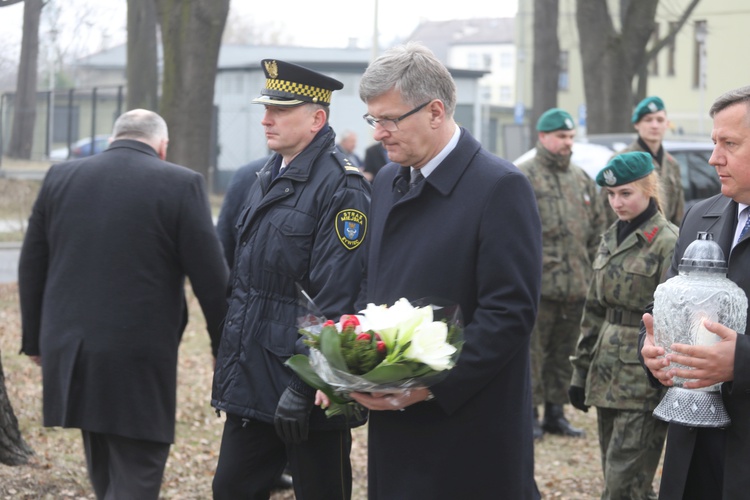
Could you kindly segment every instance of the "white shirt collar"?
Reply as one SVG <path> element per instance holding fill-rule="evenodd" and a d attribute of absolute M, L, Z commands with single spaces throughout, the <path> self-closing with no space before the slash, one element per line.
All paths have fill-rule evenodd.
<path fill-rule="evenodd" d="M 433 158 L 426 163 L 420 170 L 420 171 L 425 178 L 429 176 L 432 171 L 454 150 L 460 137 L 460 127 L 456 124 L 454 134 L 444 148 Z M 414 170 L 412 166 L 410 172 Z"/>

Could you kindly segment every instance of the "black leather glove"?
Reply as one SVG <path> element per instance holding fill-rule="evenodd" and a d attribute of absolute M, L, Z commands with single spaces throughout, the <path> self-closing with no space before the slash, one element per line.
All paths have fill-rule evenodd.
<path fill-rule="evenodd" d="M 568 393 L 569 399 L 573 407 L 583 412 L 588 412 L 589 406 L 585 405 L 585 390 L 583 387 L 573 386 L 569 386 Z"/>
<path fill-rule="evenodd" d="M 287 444 L 298 444 L 308 439 L 308 432 L 309 416 L 313 406 L 314 400 L 309 398 L 298 392 L 290 387 L 287 387 L 280 399 L 277 407 L 274 419 L 274 424 L 277 435 Z"/>

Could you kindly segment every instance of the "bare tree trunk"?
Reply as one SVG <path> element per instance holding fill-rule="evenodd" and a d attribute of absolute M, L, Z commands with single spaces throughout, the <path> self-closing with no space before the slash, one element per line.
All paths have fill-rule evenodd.
<path fill-rule="evenodd" d="M 607 133 L 632 131 L 630 117 L 634 105 L 633 80 L 646 59 L 646 47 L 654 28 L 654 21 L 658 2 L 650 0 L 628 0 L 621 5 L 622 30 L 619 34 L 614 27 L 607 2 L 595 2 L 584 0 L 577 0 L 577 21 L 584 78 L 584 88 L 587 106 L 587 128 L 590 133 Z"/>
<path fill-rule="evenodd" d="M 14 106 L 14 118 L 8 150 L 9 157 L 30 159 L 32 150 L 36 112 L 37 66 L 39 47 L 39 28 L 41 12 L 44 5 L 43 0 L 26 0 L 24 6 L 24 13 L 22 43 Z"/>
<path fill-rule="evenodd" d="M 164 72 L 160 110 L 170 129 L 169 160 L 186 166 L 201 173 L 207 178 L 211 161 L 211 132 L 213 113 L 213 99 L 220 43 L 229 8 L 229 0 L 155 0 L 162 36 Z"/>
<path fill-rule="evenodd" d="M 28 463 L 29 458 L 33 455 L 33 451 L 23 439 L 19 430 L 18 423 L 8 397 L 5 387 L 5 380 L 1 360 L 0 363 L 0 463 L 7 465 L 20 465 Z"/>
<path fill-rule="evenodd" d="M 127 110 L 139 108 L 158 111 L 158 69 L 157 65 L 156 16 L 156 8 L 153 0 L 128 0 L 127 38 Z"/>
<path fill-rule="evenodd" d="M 530 137 L 533 145 L 536 141 L 537 135 L 535 126 L 538 119 L 546 110 L 557 106 L 560 53 L 558 36 L 559 0 L 534 0 L 534 16 L 533 29 L 534 33 L 533 78 L 533 108 L 530 120 Z"/>

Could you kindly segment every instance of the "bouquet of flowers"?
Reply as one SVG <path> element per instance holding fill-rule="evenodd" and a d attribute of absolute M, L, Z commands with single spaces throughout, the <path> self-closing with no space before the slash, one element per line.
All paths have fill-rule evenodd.
<path fill-rule="evenodd" d="M 351 415 L 360 413 L 358 405 L 346 396 L 351 392 L 399 392 L 415 387 L 427 387 L 443 379 L 458 359 L 463 341 L 462 315 L 458 305 L 441 305 L 443 301 L 423 299 L 411 303 L 403 298 L 389 307 L 371 304 L 357 315 L 343 315 L 337 324 L 311 312 L 299 321 L 300 331 L 306 338 L 305 342 L 310 348 L 310 356 L 295 355 L 286 362 L 307 384 L 324 392 L 332 403 L 326 411 L 328 417 L 339 414 Z M 308 296 L 309 310 L 316 310 Z"/>

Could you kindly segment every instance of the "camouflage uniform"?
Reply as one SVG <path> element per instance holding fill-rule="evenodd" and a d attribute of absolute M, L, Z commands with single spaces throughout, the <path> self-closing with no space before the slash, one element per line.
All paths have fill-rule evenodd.
<path fill-rule="evenodd" d="M 665 149 L 663 159 L 663 164 L 659 165 L 655 158 L 653 159 L 654 169 L 658 173 L 662 190 L 661 197 L 662 210 L 667 219 L 677 226 L 680 226 L 684 213 L 684 191 L 681 178 L 681 171 L 679 162 L 670 154 Z M 651 154 L 651 152 L 641 146 L 636 138 L 633 143 L 612 157 L 626 152 L 639 151 L 645 152 Z M 611 224 L 617 220 L 616 215 L 613 210 L 607 209 L 607 223 Z M 605 206 L 609 208 L 606 189 L 601 189 L 601 195 Z"/>
<path fill-rule="evenodd" d="M 604 235 L 593 265 L 594 273 L 586 301 L 576 353 L 570 358 L 574 369 L 571 385 L 585 388 L 585 404 L 597 407 L 601 457 L 606 486 L 601 499 L 634 499 L 647 498 L 663 446 L 667 424 L 652 417 L 651 413 L 663 395 L 662 390 L 651 388 L 638 359 L 638 332 L 644 307 L 653 300 L 653 293 L 669 268 L 679 230 L 658 212 L 617 245 L 617 227 L 613 224 Z"/>
<path fill-rule="evenodd" d="M 569 156 L 554 155 L 537 142 L 535 157 L 519 165 L 519 169 L 529 178 L 534 190 L 542 223 L 543 267 L 541 302 L 531 341 L 533 405 L 537 406 L 546 402 L 561 405 L 568 403 L 567 391 L 572 369 L 568 357 L 574 352 L 586 292 L 591 274 L 591 261 L 599 243 L 600 236 L 606 227 L 604 208 L 598 195 L 595 183 L 582 169 L 570 163 Z"/>

